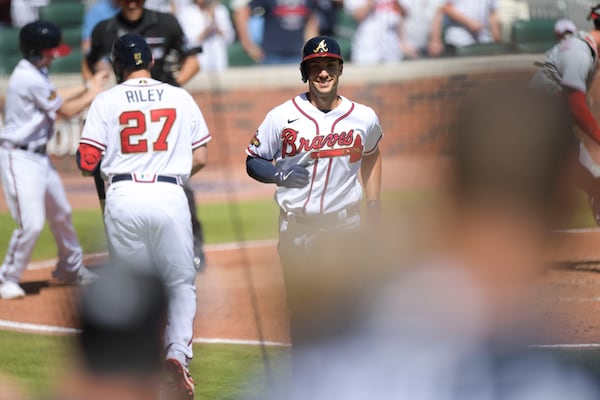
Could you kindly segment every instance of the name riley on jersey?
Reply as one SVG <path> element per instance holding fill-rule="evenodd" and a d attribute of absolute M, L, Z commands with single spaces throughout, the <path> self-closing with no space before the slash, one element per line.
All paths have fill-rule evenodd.
<path fill-rule="evenodd" d="M 129 90 L 125 91 L 126 96 L 128 103 L 151 102 L 157 101 L 161 101 L 164 89 L 159 89 L 150 88 L 143 90 Z"/>

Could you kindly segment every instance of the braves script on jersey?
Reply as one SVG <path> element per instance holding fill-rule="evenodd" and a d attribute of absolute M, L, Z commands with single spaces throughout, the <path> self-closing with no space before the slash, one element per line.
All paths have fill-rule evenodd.
<path fill-rule="evenodd" d="M 362 157 L 374 152 L 382 136 L 382 132 L 377 116 L 371 108 L 351 101 L 343 97 L 339 106 L 325 114 L 309 102 L 304 93 L 286 102 L 270 111 L 262 123 L 247 149 L 248 155 L 275 161 L 278 168 L 285 169 L 295 164 L 306 166 L 310 174 L 310 184 L 303 188 L 293 189 L 277 187 L 276 200 L 279 206 L 287 212 L 315 215 L 336 212 L 358 203 L 362 196 L 362 189 L 357 176 L 360 169 Z"/>
<path fill-rule="evenodd" d="M 131 173 L 151 175 L 157 174 L 179 176 L 183 178 L 189 177 L 192 163 L 192 156 L 190 145 L 195 148 L 207 143 L 210 139 L 207 126 L 200 110 L 190 94 L 182 89 L 151 79 L 132 79 L 99 95 L 91 105 L 80 141 L 105 151 L 101 167 L 105 177 L 121 173 Z M 109 134 L 120 131 L 119 135 Z"/>

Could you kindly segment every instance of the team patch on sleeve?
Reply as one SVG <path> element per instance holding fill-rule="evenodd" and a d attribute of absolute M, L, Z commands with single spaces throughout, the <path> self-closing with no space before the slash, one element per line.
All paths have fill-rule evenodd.
<path fill-rule="evenodd" d="M 258 138 L 258 133 L 256 133 L 252 138 L 250 142 L 250 145 L 257 147 L 259 147 L 261 144 L 260 140 Z"/>
<path fill-rule="evenodd" d="M 52 91 L 49 96 L 48 99 L 48 100 L 52 101 L 52 100 L 56 99 L 57 95 L 56 91 Z"/>

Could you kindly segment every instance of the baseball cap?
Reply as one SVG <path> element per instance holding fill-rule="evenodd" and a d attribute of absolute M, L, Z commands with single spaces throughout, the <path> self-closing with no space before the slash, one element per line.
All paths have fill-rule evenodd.
<path fill-rule="evenodd" d="M 575 25 L 571 20 L 562 18 L 564 19 L 560 19 L 555 23 L 554 27 L 554 31 L 556 34 L 561 36 L 568 32 L 574 33 L 577 32 L 577 28 Z"/>
<path fill-rule="evenodd" d="M 340 46 L 336 40 L 330 37 L 324 36 L 316 36 L 307 41 L 303 48 L 302 55 L 302 63 L 310 59 L 324 57 L 328 57 L 338 59 L 343 63 L 343 59 Z"/>

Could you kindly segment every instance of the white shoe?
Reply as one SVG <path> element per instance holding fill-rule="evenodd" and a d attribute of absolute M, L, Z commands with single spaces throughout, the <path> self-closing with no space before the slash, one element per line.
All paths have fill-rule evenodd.
<path fill-rule="evenodd" d="M 52 272 L 52 277 L 57 281 L 62 284 L 68 284 L 87 285 L 93 282 L 97 278 L 97 274 L 92 272 L 83 265 L 75 272 L 68 272 L 61 269 L 57 269 Z"/>
<path fill-rule="evenodd" d="M 0 284 L 0 298 L 6 300 L 16 299 L 25 297 L 25 293 L 23 289 L 16 283 L 11 281 L 5 281 Z"/>

